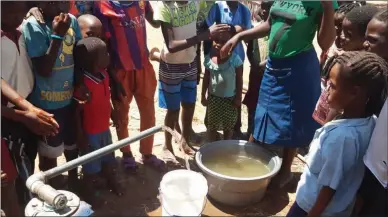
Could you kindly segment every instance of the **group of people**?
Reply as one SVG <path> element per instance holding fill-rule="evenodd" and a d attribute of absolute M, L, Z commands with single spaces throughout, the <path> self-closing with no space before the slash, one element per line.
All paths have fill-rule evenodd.
<path fill-rule="evenodd" d="M 154 95 L 158 86 L 158 106 L 167 110 L 164 124 L 182 135 L 180 142 L 181 152 L 191 153 L 190 143 L 197 139 L 192 127 L 200 75 L 204 66 L 201 96 L 201 104 L 206 107 L 207 141 L 220 139 L 216 131 L 223 131 L 223 139 L 244 138 L 277 153 L 282 159 L 281 169 L 270 185 L 282 188 L 293 179 L 291 165 L 298 149 L 310 146 L 307 163 L 296 190 L 296 199 L 287 216 L 387 215 L 387 139 L 385 134 L 387 129 L 388 59 L 388 11 L 358 2 L 312 1 L 259 1 L 257 10 L 251 10 L 240 1 L 191 1 L 159 1 L 153 9 L 149 1 L 107 1 L 85 2 L 81 1 L 1 2 L 2 56 L 1 72 L 2 114 L 2 160 L 1 164 L 2 208 L 8 216 L 22 216 L 22 208 L 32 196 L 25 187 L 25 182 L 35 169 L 35 157 L 39 156 L 39 169 L 44 171 L 57 166 L 57 157 L 64 155 L 68 161 L 112 143 L 110 119 L 116 128 L 118 139 L 128 138 L 128 115 L 130 102 L 135 98 L 140 114 L 140 131 L 155 126 Z M 66 184 L 73 190 L 79 190 L 87 202 L 97 207 L 104 202 L 99 189 L 107 187 L 120 196 L 125 192 L 117 178 L 117 166 L 113 153 L 83 166 L 83 176 L 80 186 L 76 169 L 69 171 L 67 183 L 58 178 L 50 180 L 51 185 L 61 188 Z M 165 170 L 165 161 L 152 154 L 154 139 L 152 135 L 139 143 L 144 164 L 161 171 Z M 147 50 L 146 21 L 155 28 L 160 28 L 164 39 L 163 48 Z M 124 168 L 129 172 L 136 172 L 138 167 L 129 145 L 121 149 Z M 248 90 L 243 100 L 243 64 L 246 56 L 251 65 Z M 241 134 L 241 103 L 248 107 L 248 131 L 246 135 Z M 165 133 L 165 150 L 174 156 L 171 134 Z M 158 80 L 150 60 L 160 61 Z M 319 60 L 313 45 L 315 35 L 322 54 Z M 247 44 L 245 52 L 242 40 Z"/>

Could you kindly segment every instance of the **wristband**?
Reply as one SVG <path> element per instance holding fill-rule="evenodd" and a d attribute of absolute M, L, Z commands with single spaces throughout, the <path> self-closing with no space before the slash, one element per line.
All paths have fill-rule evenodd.
<path fill-rule="evenodd" d="M 54 34 L 52 34 L 51 37 L 53 39 L 64 40 L 64 37 L 59 36 Z"/>

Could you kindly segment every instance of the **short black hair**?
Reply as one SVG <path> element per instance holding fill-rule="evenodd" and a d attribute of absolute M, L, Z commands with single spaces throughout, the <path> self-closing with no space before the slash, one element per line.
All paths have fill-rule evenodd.
<path fill-rule="evenodd" d="M 377 20 L 381 21 L 385 23 L 388 23 L 388 9 L 386 9 L 376 14 L 373 18 Z"/>
<path fill-rule="evenodd" d="M 345 15 L 345 18 L 351 22 L 352 24 L 357 26 L 359 33 L 360 34 L 364 35 L 366 31 L 367 27 L 367 26 L 370 21 L 379 11 L 380 10 L 376 7 L 371 5 L 366 5 L 364 6 L 355 8 Z"/>
<path fill-rule="evenodd" d="M 384 104 L 388 94 L 388 63 L 381 57 L 376 54 L 370 52 L 362 51 L 350 51 L 342 54 L 335 58 L 330 67 L 331 68 L 337 63 L 344 67 L 348 67 L 350 70 L 347 76 L 350 82 L 356 85 L 362 85 L 365 89 L 369 98 L 365 109 L 368 116 L 374 115 L 378 116 Z"/>
<path fill-rule="evenodd" d="M 82 71 L 86 70 L 87 71 L 93 69 L 95 61 L 96 61 L 102 46 L 106 46 L 105 42 L 99 38 L 95 37 L 88 37 L 83 39 L 78 42 L 77 43 L 74 48 L 74 61 L 76 69 Z"/>

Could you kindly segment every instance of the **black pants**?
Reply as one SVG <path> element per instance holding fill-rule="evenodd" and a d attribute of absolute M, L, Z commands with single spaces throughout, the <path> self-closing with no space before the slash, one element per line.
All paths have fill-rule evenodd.
<path fill-rule="evenodd" d="M 385 189 L 370 170 L 366 166 L 366 169 L 363 181 L 359 190 L 359 193 L 363 201 L 363 205 L 361 210 L 359 216 L 372 216 L 376 217 L 383 216 L 388 216 L 388 189 Z"/>

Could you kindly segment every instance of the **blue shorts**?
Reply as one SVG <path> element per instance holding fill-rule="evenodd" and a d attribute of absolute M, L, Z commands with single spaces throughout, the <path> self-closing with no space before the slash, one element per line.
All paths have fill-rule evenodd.
<path fill-rule="evenodd" d="M 88 149 L 83 154 L 82 152 L 83 155 L 94 151 L 104 147 L 108 145 L 112 144 L 112 139 L 111 134 L 109 128 L 107 131 L 97 134 L 91 134 L 87 135 L 89 144 Z M 103 164 L 109 164 L 115 161 L 115 158 L 114 153 L 110 153 L 84 165 L 83 166 L 83 172 L 86 174 L 95 174 L 100 172 Z"/>
<path fill-rule="evenodd" d="M 159 75 L 159 107 L 170 110 L 179 110 L 181 103 L 191 104 L 195 104 L 196 100 L 197 92 L 197 64 L 195 60 L 189 64 L 169 64 L 162 61 L 160 62 Z"/>
<path fill-rule="evenodd" d="M 65 150 L 76 150 L 77 148 L 75 141 L 76 134 L 75 129 L 75 120 L 74 116 L 75 108 L 74 104 L 57 109 L 53 110 L 46 110 L 48 113 L 53 114 L 55 119 L 59 125 L 59 132 L 57 135 L 53 136 L 40 137 L 37 142 L 38 146 L 38 152 L 40 156 L 51 158 L 56 158 L 62 155 Z"/>
<path fill-rule="evenodd" d="M 312 118 L 312 115 L 321 92 L 320 81 L 320 65 L 315 50 L 311 49 L 292 57 L 282 58 L 268 58 L 266 67 L 260 88 L 257 106 L 255 116 L 253 137 L 258 141 L 267 144 L 285 147 L 303 147 L 308 146 L 312 139 L 316 130 L 321 126 Z"/>

